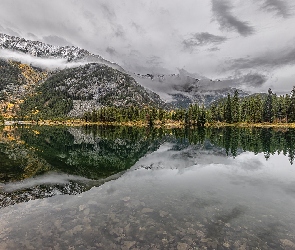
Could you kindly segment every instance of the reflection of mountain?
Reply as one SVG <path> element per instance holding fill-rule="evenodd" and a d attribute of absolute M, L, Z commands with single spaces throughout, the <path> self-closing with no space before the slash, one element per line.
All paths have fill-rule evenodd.
<path fill-rule="evenodd" d="M 191 130 L 154 130 L 150 131 L 145 128 L 121 127 L 58 127 L 33 126 L 28 127 L 11 128 L 5 127 L 0 137 L 0 182 L 4 183 L 0 187 L 0 207 L 32 199 L 48 197 L 58 194 L 76 194 L 102 184 L 111 178 L 116 178 L 132 167 L 132 170 L 143 167 L 156 169 L 163 168 L 184 169 L 194 165 L 219 164 L 229 162 L 229 156 L 236 157 L 244 151 L 250 151 L 256 154 L 264 153 L 266 159 L 276 152 L 281 152 L 289 158 L 291 165 L 294 161 L 295 149 L 295 130 L 290 129 L 286 131 L 275 131 L 271 129 L 245 129 L 230 127 L 215 129 L 211 128 Z"/>
<path fill-rule="evenodd" d="M 8 183 L 3 186 L 4 191 L 0 192 L 2 203 L 0 206 L 3 206 L 32 199 L 48 197 L 58 194 L 74 194 L 85 191 L 93 186 L 100 185 L 110 178 L 117 178 L 116 174 L 128 169 L 137 162 L 139 158 L 151 151 L 156 150 L 160 144 L 160 140 L 151 136 L 148 136 L 145 129 L 121 128 L 111 128 L 107 129 L 98 127 L 92 128 L 40 127 L 23 128 L 16 128 L 13 132 L 15 137 L 10 140 L 2 140 L 0 147 L 1 160 L 0 171 L 1 182 Z M 27 186 L 19 185 L 19 179 L 29 183 Z M 54 179 L 51 175 L 45 174 L 49 171 L 59 177 Z M 60 178 L 65 174 L 72 175 L 65 178 Z M 10 199 L 11 196 L 15 198 Z"/>
<path fill-rule="evenodd" d="M 79 194 L 86 191 L 90 189 L 94 186 L 99 186 L 108 181 L 118 178 L 121 174 L 114 175 L 104 179 L 98 180 L 91 180 L 79 176 L 75 176 L 57 172 L 49 172 L 42 175 L 33 177 L 34 178 L 28 178 L 20 182 L 15 182 L 7 183 L 1 188 L 0 197 L 0 208 L 31 200 L 40 199 L 51 197 L 57 195 L 74 195 Z"/>
<path fill-rule="evenodd" d="M 158 140 L 153 140 L 145 135 L 145 130 L 138 128 L 121 128 L 121 131 L 115 128 L 109 129 L 98 127 L 87 129 L 75 128 L 37 127 L 32 130 L 23 131 L 21 137 L 28 146 L 35 148 L 38 156 L 45 160 L 55 169 L 65 173 L 77 175 L 92 179 L 100 179 L 130 168 L 136 161 L 150 150 L 157 148 L 159 144 Z"/>

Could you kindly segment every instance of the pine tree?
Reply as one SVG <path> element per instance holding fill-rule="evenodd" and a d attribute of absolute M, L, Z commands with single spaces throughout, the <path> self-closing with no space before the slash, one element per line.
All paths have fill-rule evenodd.
<path fill-rule="evenodd" d="M 227 123 L 232 123 L 232 110 L 231 99 L 230 94 L 228 94 L 226 103 L 225 105 L 224 118 Z"/>
<path fill-rule="evenodd" d="M 204 126 L 206 122 L 206 112 L 204 107 L 203 107 L 199 109 L 198 113 L 197 122 L 197 126 L 200 127 L 204 127 Z"/>
<path fill-rule="evenodd" d="M 290 103 L 289 102 L 288 115 L 288 122 L 295 122 L 295 86 L 294 86 L 291 92 Z"/>
<path fill-rule="evenodd" d="M 272 99 L 273 94 L 271 89 L 269 87 L 268 94 L 268 95 L 264 103 L 263 112 L 263 113 L 262 117 L 264 122 L 273 122 L 273 97 Z"/>
<path fill-rule="evenodd" d="M 238 95 L 238 91 L 236 90 L 235 89 L 234 95 L 232 99 L 231 109 L 232 111 L 232 122 L 235 123 L 239 122 L 240 120 L 240 107 Z"/>

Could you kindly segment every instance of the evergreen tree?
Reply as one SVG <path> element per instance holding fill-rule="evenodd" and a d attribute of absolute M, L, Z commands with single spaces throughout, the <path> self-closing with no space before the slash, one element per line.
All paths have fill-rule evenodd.
<path fill-rule="evenodd" d="M 268 95 L 264 103 L 263 111 L 263 115 L 262 117 L 264 122 L 272 122 L 273 120 L 273 97 L 272 99 L 273 94 L 271 89 L 269 87 L 268 94 Z"/>
<path fill-rule="evenodd" d="M 232 113 L 232 122 L 235 123 L 239 122 L 240 120 L 240 105 L 238 96 L 238 92 L 239 91 L 235 90 L 234 95 L 232 99 L 231 109 Z"/>
<path fill-rule="evenodd" d="M 224 110 L 225 110 L 224 113 L 224 118 L 227 123 L 232 123 L 232 107 L 230 94 L 228 94 L 227 99 Z"/>
<path fill-rule="evenodd" d="M 204 126 L 206 122 L 206 112 L 204 107 L 200 108 L 202 109 L 199 109 L 198 113 L 197 122 L 197 126 L 200 127 L 204 127 Z"/>
<path fill-rule="evenodd" d="M 289 102 L 288 115 L 288 122 L 295 122 L 295 86 L 294 86 L 291 92 L 290 103 Z"/>

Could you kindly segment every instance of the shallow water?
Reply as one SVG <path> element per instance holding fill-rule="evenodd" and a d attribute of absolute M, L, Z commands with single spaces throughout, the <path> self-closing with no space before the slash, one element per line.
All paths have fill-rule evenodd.
<path fill-rule="evenodd" d="M 293 145 L 288 145 L 293 139 L 293 131 L 276 132 L 269 130 L 242 131 L 238 130 L 197 131 L 191 132 L 176 131 L 118 130 L 113 128 L 109 129 L 62 128 L 55 130 L 48 128 L 6 128 L 2 137 L 1 153 L 6 157 L 1 187 L 2 201 L 10 197 L 14 202 L 3 204 L 0 210 L 0 249 L 207 249 L 295 249 L 295 169 L 292 163 Z M 13 174 L 6 169 L 9 164 L 19 170 L 20 174 Z M 33 158 L 40 163 L 37 169 L 29 165 Z M 256 153 L 244 149 L 252 145 L 261 145 L 255 147 Z M 61 144 L 54 138 L 58 135 L 65 137 Z M 269 146 L 264 135 L 268 136 Z M 256 135 L 263 135 L 258 140 Z M 121 167 L 116 168 L 117 161 Z M 243 143 L 246 137 L 248 143 Z M 10 141 L 6 135 L 10 134 Z"/>

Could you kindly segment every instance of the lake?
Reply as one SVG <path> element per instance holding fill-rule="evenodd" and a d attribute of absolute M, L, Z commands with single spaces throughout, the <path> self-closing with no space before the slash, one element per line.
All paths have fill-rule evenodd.
<path fill-rule="evenodd" d="M 84 127 L 8 126 L 0 128 L 0 249 L 197 249 L 295 249 L 295 166 L 294 162 L 295 150 L 295 130 L 254 129 L 229 127 L 225 128 L 187 129 L 157 129 L 121 127 L 86 126 Z"/>

